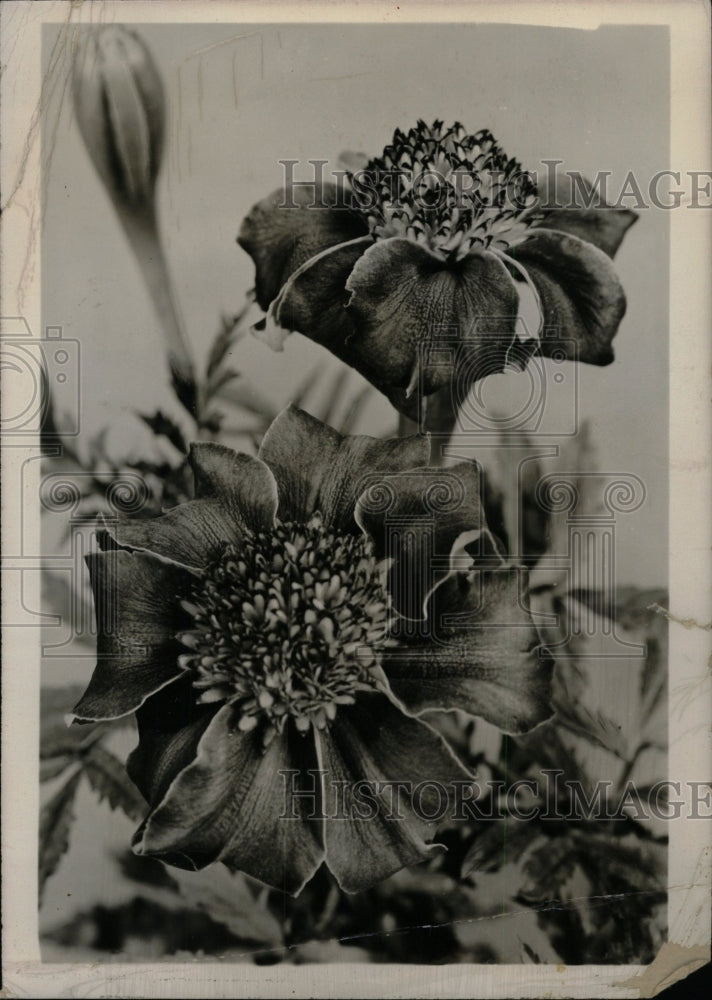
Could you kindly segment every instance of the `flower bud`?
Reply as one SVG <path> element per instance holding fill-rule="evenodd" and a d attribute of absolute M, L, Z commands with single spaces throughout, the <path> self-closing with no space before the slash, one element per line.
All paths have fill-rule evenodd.
<path fill-rule="evenodd" d="M 165 101 L 162 81 L 148 48 L 135 33 L 120 25 L 89 29 L 79 34 L 73 72 L 73 93 L 78 124 L 91 158 L 117 207 L 140 209 L 152 204 L 162 154 L 165 120 Z"/>
<path fill-rule="evenodd" d="M 73 90 L 77 121 L 89 154 L 107 189 L 136 258 L 163 331 L 173 388 L 179 401 L 200 422 L 200 401 L 193 363 L 174 292 L 157 224 L 155 190 L 162 154 L 166 113 L 164 91 L 159 72 L 145 43 L 133 32 L 120 24 L 78 32 L 73 71 Z"/>

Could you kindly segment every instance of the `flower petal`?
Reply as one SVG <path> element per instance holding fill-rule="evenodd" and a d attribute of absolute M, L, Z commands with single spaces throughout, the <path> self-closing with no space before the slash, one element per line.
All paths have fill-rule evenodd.
<path fill-rule="evenodd" d="M 140 741 L 127 760 L 127 772 L 148 803 L 154 806 L 160 802 L 174 778 L 195 759 L 200 738 L 219 709 L 217 705 L 198 705 L 196 698 L 196 692 L 191 675 L 185 675 L 145 700 L 136 713 Z"/>
<path fill-rule="evenodd" d="M 244 219 L 237 239 L 239 244 L 252 258 L 256 267 L 256 295 L 259 305 L 266 311 L 288 278 L 301 264 L 328 247 L 337 245 L 368 234 L 368 225 L 361 215 L 351 210 L 333 184 L 296 186 L 289 190 L 279 189 L 255 205 Z M 287 207 L 290 203 L 297 207 Z"/>
<path fill-rule="evenodd" d="M 430 450 L 428 438 L 420 436 L 382 440 L 361 435 L 343 436 L 304 411 L 289 405 L 273 422 L 263 438 L 258 456 L 271 468 L 278 484 L 279 498 L 279 515 L 282 520 L 306 521 L 316 510 L 320 511 L 326 524 L 341 532 L 354 532 L 358 530 L 354 517 L 355 502 L 367 482 L 384 470 L 401 470 L 415 467 L 428 461 Z"/>
<path fill-rule="evenodd" d="M 427 395 L 450 383 L 454 370 L 471 382 L 504 369 L 507 352 L 513 341 L 518 301 L 515 283 L 496 256 L 490 252 L 472 253 L 463 260 L 450 264 L 440 260 L 421 246 L 404 238 L 392 238 L 376 242 L 357 261 L 345 286 L 353 294 L 347 308 L 354 313 L 357 331 L 350 346 L 354 356 L 373 363 L 376 358 L 383 382 L 398 387 L 412 389 L 420 377 L 420 390 Z"/>
<path fill-rule="evenodd" d="M 563 353 L 570 360 L 599 365 L 609 364 L 613 359 L 611 342 L 625 313 L 626 305 L 625 296 L 610 258 L 601 250 L 575 236 L 537 228 L 524 242 L 509 250 L 509 255 L 523 265 L 539 294 L 543 312 L 544 329 L 540 343 L 540 352 L 547 357 Z"/>
<path fill-rule="evenodd" d="M 196 500 L 178 505 L 162 515 L 152 519 L 125 518 L 110 522 L 103 520 L 103 529 L 120 546 L 156 554 L 187 567 L 202 569 L 215 557 L 225 543 L 240 543 L 245 527 L 258 532 L 272 529 L 277 507 L 277 486 L 271 471 L 258 459 L 217 444 L 199 443 L 191 444 L 189 458 L 194 473 Z"/>
<path fill-rule="evenodd" d="M 281 290 L 271 309 L 274 323 L 285 330 L 302 333 L 347 360 L 350 353 L 347 338 L 355 332 L 353 315 L 345 309 L 349 297 L 345 285 L 356 262 L 373 242 L 372 237 L 366 236 L 330 248 L 313 257 L 292 274 Z"/>
<path fill-rule="evenodd" d="M 357 501 L 355 515 L 357 523 L 374 540 L 378 557 L 393 560 L 389 574 L 389 587 L 396 612 L 408 618 L 419 619 L 424 616 L 427 597 L 450 572 L 453 548 L 464 533 L 479 532 L 484 524 L 478 467 L 470 461 L 445 469 L 421 468 L 403 473 L 382 473 L 373 477 Z"/>
<path fill-rule="evenodd" d="M 541 646 L 529 612 L 523 606 L 523 571 L 509 568 L 452 575 L 433 594 L 428 611 L 428 631 L 387 653 L 382 664 L 392 691 L 413 712 L 457 709 L 483 718 L 508 733 L 524 733 L 553 715 L 551 688 L 553 661 Z"/>
<path fill-rule="evenodd" d="M 572 178 L 568 173 L 562 174 L 555 172 L 548 180 L 547 190 L 543 195 L 544 204 L 559 207 L 543 208 L 543 227 L 576 236 L 594 245 L 613 258 L 627 231 L 637 220 L 637 213 L 629 209 L 621 209 L 610 206 L 597 194 L 589 181 L 584 178 L 580 179 L 581 186 L 579 190 L 574 189 Z"/>
<path fill-rule="evenodd" d="M 326 853 L 327 865 L 346 892 L 357 892 L 369 888 L 403 867 L 424 861 L 439 845 L 427 844 L 424 838 L 433 836 L 436 823 L 424 817 L 435 816 L 442 809 L 437 821 L 445 818 L 453 792 L 453 783 L 468 783 L 472 778 L 431 728 L 405 715 L 384 694 L 361 695 L 354 706 L 341 707 L 333 726 L 317 732 L 320 766 L 323 770 Z M 413 801 L 423 814 L 417 815 L 413 808 Z M 393 782 L 403 782 L 399 789 Z"/>
<path fill-rule="evenodd" d="M 76 719 L 94 720 L 119 718 L 134 711 L 145 699 L 182 674 L 177 660 L 181 648 L 174 635 L 186 625 L 186 616 L 179 604 L 180 598 L 188 596 L 194 577 L 186 570 L 146 553 L 133 553 L 122 550 L 111 550 L 87 556 L 95 603 L 98 631 L 97 664 L 88 687 L 74 711 Z"/>
<path fill-rule="evenodd" d="M 190 447 L 189 458 L 195 481 L 195 494 L 197 499 L 220 502 L 238 525 L 257 531 L 265 531 L 273 528 L 277 505 L 277 487 L 272 474 L 265 464 L 256 458 L 215 443 L 193 443 Z"/>
<path fill-rule="evenodd" d="M 175 777 L 160 804 L 149 814 L 134 850 L 143 855 L 160 856 L 184 855 L 200 867 L 219 859 L 232 869 L 240 870 L 272 886 L 296 895 L 323 861 L 321 805 L 313 743 L 295 734 L 289 726 L 264 749 L 260 730 L 244 733 L 238 729 L 232 707 L 226 705 L 216 714 L 200 740 L 195 760 Z M 301 780 L 300 792 L 315 790 L 313 797 L 293 794 L 292 778 L 295 771 Z"/>
<path fill-rule="evenodd" d="M 155 554 L 186 567 L 202 569 L 218 554 L 224 543 L 238 543 L 243 534 L 221 504 L 210 501 L 188 501 L 155 518 L 122 518 L 116 521 L 102 520 L 102 527 L 119 546 L 131 549 Z"/>

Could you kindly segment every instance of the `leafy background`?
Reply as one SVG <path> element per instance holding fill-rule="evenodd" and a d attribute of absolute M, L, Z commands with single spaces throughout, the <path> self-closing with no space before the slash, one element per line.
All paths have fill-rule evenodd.
<path fill-rule="evenodd" d="M 666 166 L 667 83 L 665 73 L 650 77 L 640 66 L 665 63 L 667 41 L 663 29 L 606 28 L 593 32 L 487 26 L 433 28 L 162 26 L 140 28 L 164 73 L 171 112 L 168 153 L 161 183 L 162 224 L 185 320 L 213 398 L 222 440 L 252 452 L 273 416 L 290 400 L 344 431 L 395 433 L 395 419 L 382 397 L 303 338 L 291 337 L 284 355 L 274 355 L 239 331 L 240 310 L 252 277 L 248 260 L 233 244 L 239 221 L 253 202 L 280 183 L 279 158 L 333 158 L 345 147 L 378 151 L 394 129 L 420 116 L 462 120 L 473 129 L 486 125 L 527 165 L 558 156 L 573 170 L 611 169 L 614 190 L 631 167 L 645 177 Z M 55 570 L 44 573 L 44 607 L 59 617 L 46 631 L 40 760 L 43 800 L 40 822 L 41 925 L 45 960 L 149 960 L 223 956 L 229 961 L 647 962 L 665 935 L 666 824 L 652 821 L 525 823 L 511 819 L 454 825 L 441 833 L 449 853 L 355 896 L 342 895 L 326 872 L 318 875 L 296 901 L 220 869 L 189 875 L 131 855 L 127 846 L 144 806 L 122 768 L 135 739 L 130 723 L 68 728 L 63 721 L 93 669 L 92 611 L 86 581 Z M 557 665 L 555 718 L 518 740 L 454 713 L 442 718 L 443 733 L 481 774 L 509 783 L 554 767 L 589 787 L 601 778 L 645 788 L 666 775 L 666 627 L 653 605 L 665 605 L 666 553 L 666 311 L 667 219 L 649 210 L 627 237 L 617 262 L 630 303 L 610 369 L 577 369 L 583 430 L 549 462 L 533 461 L 523 497 L 527 556 L 560 554 L 563 519 L 540 511 L 532 493 L 544 472 L 601 469 L 634 471 L 649 487 L 645 506 L 620 524 L 616 600 L 612 607 L 593 592 L 556 589 L 544 573 L 533 597 L 535 610 L 556 614 L 563 637 L 587 607 L 614 618 L 620 635 L 647 648 L 639 659 L 616 659 L 600 640 L 577 640 Z M 62 458 L 48 458 L 47 471 L 87 472 L 76 507 L 45 513 L 44 551 L 56 553 L 103 508 L 116 477 L 139 474 L 148 489 L 142 516 L 178 502 L 189 489 L 182 461 L 191 427 L 166 384 L 158 330 L 107 200 L 79 141 L 66 86 L 68 39 L 59 28 L 47 26 L 45 44 L 43 318 L 80 342 L 81 434 L 72 440 L 62 435 L 66 414 L 55 412 L 45 426 L 46 451 L 61 441 Z M 487 468 L 489 515 L 506 537 L 509 508 L 495 459 Z M 485 394 L 495 408 L 515 405 L 522 386 L 510 375 L 495 378 Z M 567 399 L 548 407 L 549 430 L 560 425 Z"/>

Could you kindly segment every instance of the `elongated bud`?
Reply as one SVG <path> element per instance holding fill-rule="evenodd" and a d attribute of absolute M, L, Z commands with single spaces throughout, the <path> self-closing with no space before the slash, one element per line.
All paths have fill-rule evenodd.
<path fill-rule="evenodd" d="M 73 90 L 77 120 L 90 157 L 115 202 L 126 208 L 140 209 L 152 204 L 162 155 L 165 123 L 165 101 L 162 81 L 148 48 L 136 34 L 123 26 L 111 26 L 79 32 L 73 75 Z"/>
<path fill-rule="evenodd" d="M 157 225 L 155 189 L 162 156 L 166 113 L 164 91 L 159 72 L 145 43 L 133 32 L 121 25 L 78 30 L 73 70 L 73 92 L 77 121 L 89 154 L 108 191 L 138 263 L 164 333 L 173 388 L 180 402 L 200 421 L 200 402 L 193 364 L 176 301 Z"/>

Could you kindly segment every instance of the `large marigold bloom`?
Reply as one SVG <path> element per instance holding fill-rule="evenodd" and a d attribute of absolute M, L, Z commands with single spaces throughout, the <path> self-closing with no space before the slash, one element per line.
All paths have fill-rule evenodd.
<path fill-rule="evenodd" d="M 525 608 L 526 582 L 488 549 L 475 466 L 468 463 L 444 471 L 428 467 L 429 442 L 422 437 L 381 440 L 362 436 L 344 437 L 303 412 L 290 407 L 271 424 L 256 459 L 209 442 L 191 446 L 196 498 L 150 520 L 127 520 L 104 525 L 103 550 L 88 558 L 99 630 L 97 667 L 75 714 L 77 721 L 110 719 L 136 712 L 140 738 L 127 769 L 151 807 L 135 838 L 134 850 L 178 866 L 199 868 L 216 861 L 295 894 L 324 861 L 346 891 L 358 891 L 431 854 L 435 785 L 451 792 L 472 778 L 425 718 L 428 712 L 458 708 L 483 717 L 510 732 L 524 732 L 550 716 L 551 665 Z M 420 785 L 419 811 L 408 794 Z M 355 793 L 369 787 L 368 801 Z"/>
<path fill-rule="evenodd" d="M 511 364 L 521 366 L 535 353 L 605 366 L 613 360 L 612 341 L 625 312 L 625 297 L 611 260 L 636 213 L 609 207 L 585 190 L 586 208 L 570 204 L 570 193 L 552 191 L 541 197 L 531 176 L 506 155 L 488 130 L 469 135 L 459 122 L 446 130 L 438 120 L 431 127 L 422 122 L 406 133 L 398 130 L 380 158 L 350 157 L 361 166 L 351 172 L 351 189 L 344 194 L 331 184 L 302 185 L 276 191 L 250 209 L 237 238 L 256 265 L 255 295 L 266 316 L 255 325 L 255 332 L 278 350 L 288 332 L 297 331 L 320 343 L 361 372 L 403 412 L 413 415 L 418 396 L 430 394 L 455 381 L 460 389 Z M 520 291 L 527 286 L 538 308 L 538 328 L 523 328 L 518 318 Z"/>

